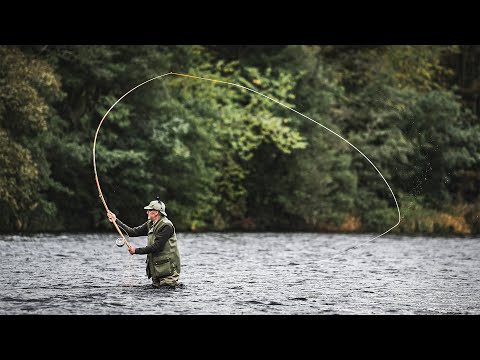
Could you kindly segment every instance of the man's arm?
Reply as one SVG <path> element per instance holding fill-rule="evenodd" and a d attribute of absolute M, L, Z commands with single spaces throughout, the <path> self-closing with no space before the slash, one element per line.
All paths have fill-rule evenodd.
<path fill-rule="evenodd" d="M 108 216 L 110 222 L 115 223 L 127 232 L 129 236 L 146 236 L 148 233 L 148 228 L 147 223 L 149 222 L 145 222 L 143 225 L 133 228 L 131 228 L 119 220 L 114 213 L 109 210 L 107 212 L 107 218 Z"/>
<path fill-rule="evenodd" d="M 123 229 L 127 232 L 129 236 L 133 237 L 140 236 L 146 236 L 148 233 L 148 229 L 147 222 L 144 223 L 144 224 L 137 227 L 132 228 L 128 226 L 122 222 L 117 218 L 116 221 L 117 225 Z"/>
<path fill-rule="evenodd" d="M 166 241 L 172 236 L 174 231 L 172 225 L 167 224 L 161 228 L 155 235 L 154 244 L 140 248 L 135 248 L 135 254 L 147 254 L 157 252 L 161 250 L 165 245 Z"/>

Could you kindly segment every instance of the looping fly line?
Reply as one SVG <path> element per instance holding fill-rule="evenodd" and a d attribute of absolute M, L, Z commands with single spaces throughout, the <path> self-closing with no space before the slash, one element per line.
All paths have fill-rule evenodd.
<path fill-rule="evenodd" d="M 344 141 L 362 155 L 375 169 L 386 184 L 392 195 L 396 205 L 398 213 L 398 222 L 393 226 L 381 234 L 373 238 L 356 245 L 348 247 L 334 256 L 337 256 L 341 253 L 351 250 L 376 239 L 386 234 L 400 224 L 401 220 L 400 208 L 394 193 L 387 181 L 380 171 L 368 157 L 354 145 L 337 133 L 313 119 L 295 110 L 272 98 L 253 89 L 234 83 L 213 79 L 186 74 L 170 72 L 152 78 L 136 86 L 127 92 L 122 96 L 110 107 L 101 120 L 95 134 L 93 146 L 93 163 L 96 182 L 100 198 L 106 210 L 109 211 L 108 207 L 102 193 L 98 177 L 96 166 L 95 153 L 96 143 L 99 131 L 105 119 L 109 113 L 125 96 L 142 86 L 152 81 L 169 75 L 178 76 L 228 85 L 238 87 L 254 93 L 268 99 L 297 114 L 311 121 L 327 130 Z M 119 228 L 117 224 L 113 222 L 116 229 L 121 236 L 125 244 L 130 245 Z"/>

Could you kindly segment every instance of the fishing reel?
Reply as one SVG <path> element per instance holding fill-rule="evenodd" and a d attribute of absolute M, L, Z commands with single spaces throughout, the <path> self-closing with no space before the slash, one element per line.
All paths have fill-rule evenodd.
<path fill-rule="evenodd" d="M 126 241 L 124 238 L 117 238 L 115 242 L 118 247 L 123 247 L 125 245 Z"/>

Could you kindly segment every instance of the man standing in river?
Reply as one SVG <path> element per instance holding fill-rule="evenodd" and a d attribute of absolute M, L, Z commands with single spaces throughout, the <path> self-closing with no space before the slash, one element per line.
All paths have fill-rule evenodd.
<path fill-rule="evenodd" d="M 144 224 L 134 228 L 128 226 L 119 220 L 113 212 L 108 211 L 107 216 L 112 223 L 114 222 L 128 233 L 130 237 L 141 236 L 147 236 L 147 246 L 139 248 L 130 246 L 129 251 L 132 254 L 147 254 L 146 264 L 147 262 L 146 271 L 148 278 L 152 278 L 152 285 L 157 288 L 165 286 L 174 287 L 178 282 L 180 271 L 180 258 L 174 225 L 167 217 L 165 210 L 165 204 L 157 198 L 157 200 L 152 201 L 145 207 L 148 219 Z"/>

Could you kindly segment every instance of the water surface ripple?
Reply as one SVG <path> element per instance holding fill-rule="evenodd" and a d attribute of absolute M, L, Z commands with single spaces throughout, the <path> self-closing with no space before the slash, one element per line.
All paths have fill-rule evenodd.
<path fill-rule="evenodd" d="M 115 247 L 116 236 L 111 234 L 66 234 L 0 235 L 0 267 L 3 279 L 0 294 L 0 314 L 462 314 L 480 314 L 480 238 L 440 238 L 385 236 L 336 258 L 328 260 L 336 251 L 368 239 L 369 235 L 320 234 L 308 233 L 178 233 L 182 264 L 180 284 L 176 289 L 154 289 L 145 274 L 145 256 L 131 256 L 125 248 Z M 134 246 L 145 246 L 146 237 L 131 238 Z"/>

